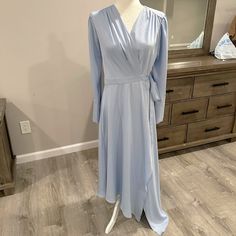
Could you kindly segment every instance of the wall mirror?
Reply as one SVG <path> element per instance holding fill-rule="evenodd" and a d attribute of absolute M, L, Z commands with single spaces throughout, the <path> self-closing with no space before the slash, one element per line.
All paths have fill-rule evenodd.
<path fill-rule="evenodd" d="M 171 58 L 187 56 L 191 56 L 208 54 L 210 46 L 211 36 L 215 10 L 216 0 L 139 0 L 142 4 L 161 11 L 165 12 L 168 20 L 169 32 L 169 57 Z"/>

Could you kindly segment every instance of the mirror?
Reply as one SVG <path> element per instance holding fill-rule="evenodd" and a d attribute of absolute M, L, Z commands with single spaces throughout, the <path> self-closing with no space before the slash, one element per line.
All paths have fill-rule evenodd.
<path fill-rule="evenodd" d="M 180 50 L 187 49 L 202 48 L 203 46 L 205 27 L 208 5 L 208 0 L 147 0 L 142 0 L 141 3 L 152 8 L 165 12 L 168 21 L 169 33 L 169 50 Z"/>
<path fill-rule="evenodd" d="M 216 0 L 140 0 L 141 4 L 145 5 L 151 8 L 159 10 L 165 12 L 168 20 L 169 32 L 169 58 L 180 58 L 192 56 L 199 56 L 208 55 L 210 48 L 211 38 L 214 19 L 216 4 Z"/>

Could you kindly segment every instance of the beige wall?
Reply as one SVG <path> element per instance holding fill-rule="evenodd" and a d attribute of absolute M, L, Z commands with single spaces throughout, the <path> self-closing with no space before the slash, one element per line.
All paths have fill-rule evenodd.
<path fill-rule="evenodd" d="M 8 98 L 7 111 L 7 120 L 9 125 L 12 144 L 15 154 L 20 154 L 52 148 L 97 139 L 97 126 L 91 122 L 92 92 L 89 77 L 87 34 L 87 18 L 90 11 L 108 5 L 112 1 L 44 0 L 37 1 L 25 0 L 11 0 L 9 1 L 0 1 L 0 66 L 0 97 Z M 31 120 L 32 134 L 21 135 L 19 124 L 20 120 Z"/>
<path fill-rule="evenodd" d="M 63 146 L 97 139 L 98 126 L 91 121 L 92 103 L 92 91 L 89 76 L 89 65 L 87 37 L 87 19 L 89 12 L 110 5 L 114 1 L 83 1 L 73 0 L 69 1 L 57 0 L 47 0 L 35 1 L 25 0 L 17 1 L 0 1 L 0 27 L 1 31 L 0 56 L 0 97 L 6 97 L 8 102 L 7 107 L 7 121 L 9 126 L 11 139 L 15 155 Z M 214 31 L 213 45 L 230 19 L 229 15 L 235 12 L 234 0 L 229 1 L 219 4 Z M 32 134 L 21 135 L 19 124 L 20 120 L 31 120 Z M 226 23 L 222 22 L 224 18 Z"/>

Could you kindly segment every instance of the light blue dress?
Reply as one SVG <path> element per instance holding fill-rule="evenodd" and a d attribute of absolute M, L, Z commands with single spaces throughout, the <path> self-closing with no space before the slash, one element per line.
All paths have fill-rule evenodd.
<path fill-rule="evenodd" d="M 116 6 L 113 4 L 102 9 L 91 12 L 88 18 L 88 32 L 91 78 L 93 89 L 93 122 L 99 123 L 99 158 L 98 162 L 99 178 L 97 195 L 104 198 L 111 203 L 115 203 L 119 193 L 121 202 L 120 207 L 125 217 L 130 218 L 134 215 L 137 221 L 140 221 L 143 209 L 152 229 L 159 234 L 164 232 L 169 222 L 169 217 L 161 206 L 157 134 L 156 125 L 163 120 L 166 91 L 166 87 L 168 48 L 168 26 L 166 17 L 164 13 L 145 6 L 140 12 L 130 33 L 127 29 Z"/>

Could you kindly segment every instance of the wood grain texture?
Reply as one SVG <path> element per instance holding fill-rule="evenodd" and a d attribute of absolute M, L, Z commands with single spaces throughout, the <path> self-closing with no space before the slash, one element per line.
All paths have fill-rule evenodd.
<path fill-rule="evenodd" d="M 194 89 L 193 93 L 193 97 L 198 97 L 214 95 L 228 93 L 236 91 L 236 72 L 230 73 L 224 72 L 226 73 L 220 73 L 211 75 L 197 76 L 195 79 Z"/>
<path fill-rule="evenodd" d="M 178 126 L 157 128 L 158 146 L 160 148 L 162 148 L 170 146 L 174 146 L 179 144 L 183 144 L 186 140 L 186 135 L 187 125 L 178 125 Z"/>
<path fill-rule="evenodd" d="M 208 118 L 215 117 L 219 115 L 228 114 L 233 114 L 235 111 L 236 97 L 235 93 L 231 93 L 227 94 L 211 96 L 209 99 L 209 103 L 207 115 Z"/>
<path fill-rule="evenodd" d="M 193 57 L 173 59 L 173 58 L 168 61 L 168 75 L 166 93 L 166 102 L 169 106 L 168 115 L 169 113 L 169 120 L 165 119 L 165 125 L 161 125 L 157 124 L 157 129 L 162 128 L 161 126 L 174 128 L 174 126 L 186 123 L 187 127 L 185 136 L 189 136 L 188 137 L 183 144 L 182 141 L 178 144 L 174 142 L 169 142 L 165 141 L 165 146 L 159 145 L 159 154 L 191 147 L 225 139 L 236 140 L 235 100 L 236 96 L 236 60 L 219 60 L 211 56 L 200 56 L 198 57 Z M 233 126 L 232 130 L 227 123 L 222 123 L 220 130 L 230 130 L 230 133 L 220 132 L 210 132 L 216 135 L 203 135 L 204 133 L 194 130 L 192 132 L 195 136 L 199 133 L 199 136 L 191 138 L 188 130 L 193 127 L 195 122 L 203 121 L 210 122 L 215 120 L 210 118 L 217 118 L 230 114 L 234 115 Z M 168 133 L 164 136 L 178 136 L 178 134 L 170 134 Z M 176 132 L 173 128 L 171 132 Z M 214 125 L 214 121 L 212 124 L 206 124 L 209 125 Z M 167 128 L 165 132 L 169 132 Z"/>
<path fill-rule="evenodd" d="M 166 97 L 166 102 L 174 101 L 178 100 L 187 99 L 191 97 L 193 85 L 194 78 L 190 77 L 191 78 L 186 78 L 167 80 Z"/>
<path fill-rule="evenodd" d="M 236 59 L 228 60 L 221 60 L 217 59 L 213 56 L 199 56 L 197 57 L 191 57 L 181 58 L 169 59 L 168 62 L 168 80 L 172 79 L 176 79 L 176 77 L 181 76 L 181 77 L 185 76 L 190 77 L 197 75 L 205 75 L 208 73 L 214 73 L 218 74 L 220 72 L 236 72 Z"/>
<path fill-rule="evenodd" d="M 187 142 L 191 142 L 192 141 L 205 139 L 231 133 L 233 127 L 234 117 L 233 115 L 229 115 L 221 117 L 213 118 L 206 120 L 188 124 L 187 138 Z"/>
<path fill-rule="evenodd" d="M 233 142 L 236 137 L 235 133 L 231 133 L 229 134 L 225 134 L 208 138 L 206 139 L 199 140 L 183 143 L 185 144 L 179 144 L 171 146 L 170 146 L 163 148 L 159 148 L 159 153 L 162 154 L 170 152 L 177 151 L 182 149 L 186 149 L 198 146 L 201 146 L 206 144 L 220 141 L 224 140 L 231 141 Z"/>
<path fill-rule="evenodd" d="M 172 111 L 171 124 L 185 124 L 187 123 L 205 119 L 206 115 L 208 102 L 208 98 L 201 98 L 199 99 L 189 99 L 189 100 L 176 103 L 173 104 Z"/>
<path fill-rule="evenodd" d="M 95 195 L 98 175 L 98 149 L 94 149 L 38 161 L 17 165 L 16 188 L 14 195 L 0 198 L 0 236 L 26 236 L 30 235 L 49 236 L 59 235 L 66 236 L 85 236 L 104 235 L 105 228 L 112 214 L 113 205 Z M 161 197 L 163 208 L 167 210 L 170 217 L 170 222 L 164 236 L 187 236 L 191 235 L 222 236 L 236 235 L 236 143 L 228 143 L 224 141 L 218 146 L 207 144 L 204 149 L 193 148 L 161 155 L 160 163 Z M 110 235 L 148 235 L 153 236 L 157 235 L 150 229 L 144 213 L 140 222 L 136 221 L 134 217 L 130 219 L 124 217 L 120 210 L 117 222 Z"/>
<path fill-rule="evenodd" d="M 14 189 L 14 172 L 13 174 L 14 168 L 14 164 L 15 164 L 12 153 L 11 148 L 7 125 L 5 113 L 6 107 L 6 99 L 0 98 L 0 191 L 3 190 L 5 194 L 6 195 L 10 194 Z"/>
<path fill-rule="evenodd" d="M 3 122 L 4 117 L 6 108 L 6 99 L 4 98 L 0 98 L 0 128 Z"/>

